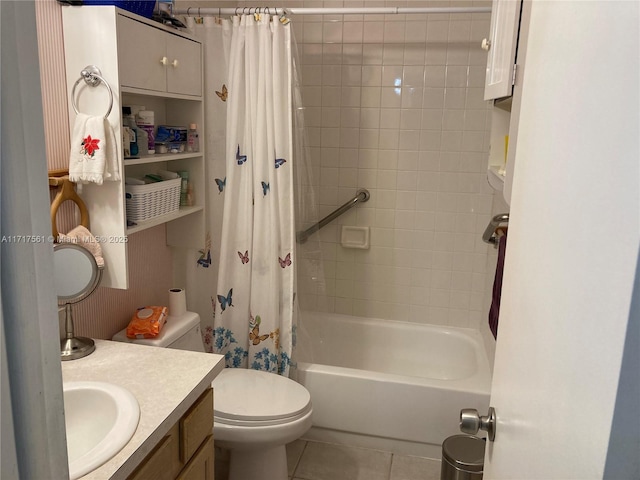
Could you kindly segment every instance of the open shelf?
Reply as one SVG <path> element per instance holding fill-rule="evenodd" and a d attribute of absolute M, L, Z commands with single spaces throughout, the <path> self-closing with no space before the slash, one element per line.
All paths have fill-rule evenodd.
<path fill-rule="evenodd" d="M 488 181 L 491 187 L 498 191 L 502 191 L 504 186 L 505 174 L 500 172 L 501 167 L 495 166 L 489 166 L 487 174 Z"/>
<path fill-rule="evenodd" d="M 169 222 L 203 210 L 203 206 L 193 206 L 189 207 L 182 207 L 177 211 L 169 214 L 158 216 L 143 222 L 139 222 L 136 226 L 127 227 L 126 233 L 128 235 Z"/>
<path fill-rule="evenodd" d="M 125 167 L 127 166 L 153 163 L 170 161 L 193 158 L 199 157 L 204 154 L 201 152 L 185 152 L 183 153 L 175 153 L 157 154 L 141 156 L 140 158 L 125 159 L 124 162 Z"/>

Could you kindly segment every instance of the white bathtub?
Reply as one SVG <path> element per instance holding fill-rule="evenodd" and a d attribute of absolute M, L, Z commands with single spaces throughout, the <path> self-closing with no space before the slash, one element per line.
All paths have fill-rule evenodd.
<path fill-rule="evenodd" d="M 472 330 L 313 312 L 302 312 L 299 323 L 296 355 L 298 360 L 297 380 L 310 391 L 313 405 L 313 429 L 305 438 L 384 449 L 401 453 L 439 458 L 440 445 L 446 437 L 460 433 L 458 425 L 460 408 L 476 408 L 484 416 L 488 410 L 491 373 L 480 333 Z"/>

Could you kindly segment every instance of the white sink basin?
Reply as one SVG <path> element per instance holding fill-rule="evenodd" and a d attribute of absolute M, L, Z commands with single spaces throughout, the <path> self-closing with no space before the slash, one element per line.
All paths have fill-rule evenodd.
<path fill-rule="evenodd" d="M 114 456 L 129 442 L 137 427 L 140 411 L 138 402 L 131 392 L 120 386 L 103 382 L 65 382 L 63 386 L 64 395 L 65 418 L 69 463 L 70 479 L 74 480 L 92 471 L 106 462 Z"/>

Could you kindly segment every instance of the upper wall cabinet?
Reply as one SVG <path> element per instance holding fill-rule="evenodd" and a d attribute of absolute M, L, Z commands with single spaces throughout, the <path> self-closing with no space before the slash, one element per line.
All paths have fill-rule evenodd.
<path fill-rule="evenodd" d="M 499 43 L 491 43 L 487 71 L 487 83 L 485 91 L 485 98 L 493 101 L 488 177 L 490 185 L 501 192 L 506 203 L 510 204 L 516 155 L 520 106 L 526 66 L 526 48 L 531 5 L 531 0 L 517 1 L 494 0 L 492 15 L 492 36 L 498 29 L 505 33 L 505 42 L 509 44 L 509 48 L 501 49 L 502 53 L 498 53 L 498 48 L 493 48 Z M 513 22 L 508 29 L 505 25 L 507 15 Z M 502 74 L 503 79 L 510 77 L 501 86 L 498 80 Z M 498 55 L 504 63 L 498 68 Z M 517 76 L 513 75 L 516 63 L 517 62 Z M 491 65 L 497 66 L 495 71 L 491 71 Z M 493 27 L 498 23 L 503 27 Z"/>
<path fill-rule="evenodd" d="M 118 49 L 121 85 L 129 87 L 181 95 L 201 96 L 202 92 L 201 83 L 202 74 L 201 69 L 201 44 L 184 37 L 172 34 L 136 20 L 121 15 L 117 17 Z"/>
<path fill-rule="evenodd" d="M 112 6 L 65 6 L 62 10 L 64 32 L 66 80 L 69 99 L 74 91 L 73 86 L 86 66 L 93 65 L 100 69 L 101 75 L 109 84 L 113 93 L 113 105 L 107 118 L 115 134 L 115 150 L 122 179 L 118 181 L 106 181 L 101 185 L 91 184 L 83 185 L 81 195 L 89 210 L 92 234 L 100 238 L 105 264 L 101 285 L 114 288 L 127 289 L 129 284 L 128 251 L 127 246 L 129 236 L 159 225 L 165 225 L 167 244 L 174 247 L 201 248 L 204 243 L 205 174 L 204 159 L 204 141 L 197 152 L 159 153 L 149 154 L 149 149 L 141 149 L 137 156 L 124 158 L 122 106 L 142 108 L 154 112 L 154 125 L 188 126 L 192 122 L 204 130 L 204 99 L 202 95 L 202 45 L 198 40 L 184 33 Z M 133 197 L 132 187 L 125 187 L 125 177 L 141 179 L 159 171 L 187 172 L 192 189 L 192 200 L 177 208 L 175 185 L 170 195 L 160 185 L 148 195 Z M 105 115 L 110 99 L 105 85 L 87 86 L 82 80 L 74 92 L 79 112 L 99 116 Z M 76 116 L 69 100 L 69 118 L 72 132 Z M 143 209 L 145 215 L 137 215 Z"/>
<path fill-rule="evenodd" d="M 516 72 L 516 57 L 522 0 L 493 0 L 491 17 L 490 36 L 482 41 L 482 48 L 488 51 L 484 100 L 490 100 L 510 96 L 514 85 Z"/>

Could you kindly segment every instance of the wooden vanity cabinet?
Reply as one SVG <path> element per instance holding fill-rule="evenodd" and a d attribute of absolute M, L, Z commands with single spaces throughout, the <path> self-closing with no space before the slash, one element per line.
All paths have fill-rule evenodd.
<path fill-rule="evenodd" d="M 214 480 L 213 410 L 213 391 L 210 387 L 199 398 L 166 435 L 128 478 L 130 480 Z"/>

